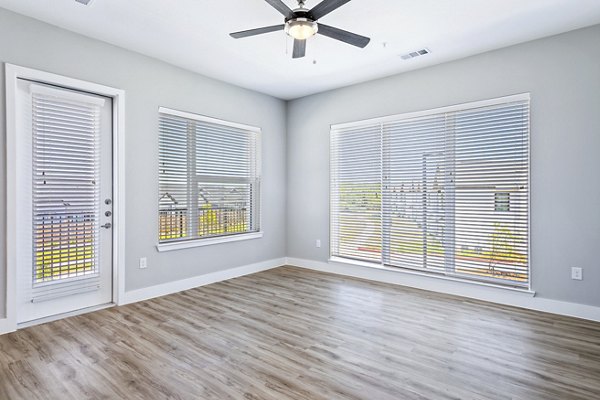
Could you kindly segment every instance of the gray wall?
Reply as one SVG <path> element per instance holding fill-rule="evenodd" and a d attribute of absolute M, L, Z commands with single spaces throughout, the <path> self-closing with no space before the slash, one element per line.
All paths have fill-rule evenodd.
<path fill-rule="evenodd" d="M 600 242 L 600 158 L 597 154 L 600 147 L 600 31 L 598 26 L 497 51 L 446 64 L 304 98 L 288 103 L 201 76 L 153 59 L 94 40 L 0 9 L 0 61 L 26 66 L 123 89 L 127 92 L 126 139 L 126 290 L 132 290 L 256 262 L 286 256 L 322 261 L 328 259 L 328 202 L 329 124 L 419 110 L 531 91 L 532 99 L 532 234 L 533 288 L 542 297 L 600 306 L 600 263 L 596 248 Z M 258 126 L 263 129 L 263 227 L 266 235 L 261 239 L 158 254 L 155 249 L 157 222 L 157 109 L 160 105 Z M 0 82 L 0 230 L 5 236 L 6 187 L 4 78 Z M 4 307 L 5 240 L 0 240 L 0 315 Z M 570 266 L 584 266 L 584 282 L 569 280 Z M 138 257 L 148 256 L 149 269 L 138 270 Z M 314 239 L 322 239 L 324 247 L 316 249 Z"/>
<path fill-rule="evenodd" d="M 287 139 L 287 219 L 288 229 L 287 256 L 320 261 L 328 260 L 329 125 L 381 116 L 427 109 L 527 92 L 532 95 L 531 170 L 531 204 L 532 284 L 539 297 L 600 306 L 600 155 L 600 25 L 585 29 L 499 50 L 457 61 L 295 100 L 288 104 Z M 570 266 L 584 267 L 584 280 L 580 282 L 570 280 Z M 321 249 L 315 247 L 315 239 L 321 239 L 324 245 Z"/>
<path fill-rule="evenodd" d="M 126 291 L 257 262 L 285 256 L 285 175 L 285 123 L 286 105 L 284 101 L 209 79 L 159 61 L 94 40 L 13 13 L 0 8 L 0 63 L 6 62 L 38 69 L 123 89 L 126 93 L 126 234 L 124 245 L 126 250 Z M 262 191 L 264 237 L 260 239 L 157 254 L 155 247 L 157 234 L 158 164 L 158 106 L 164 106 L 261 127 L 263 131 L 262 153 L 263 177 Z M 6 158 L 4 66 L 2 64 L 0 84 L 0 211 L 0 232 L 3 237 L 6 231 Z M 0 240 L 0 316 L 4 311 L 5 240 Z M 138 258 L 148 256 L 149 269 L 138 269 Z"/>

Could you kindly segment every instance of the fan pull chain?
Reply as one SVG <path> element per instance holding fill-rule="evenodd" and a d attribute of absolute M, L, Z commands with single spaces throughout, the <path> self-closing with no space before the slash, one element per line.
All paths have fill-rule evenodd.
<path fill-rule="evenodd" d="M 285 47 L 285 51 L 286 57 L 289 53 L 289 39 L 287 33 L 286 35 L 284 35 Z"/>

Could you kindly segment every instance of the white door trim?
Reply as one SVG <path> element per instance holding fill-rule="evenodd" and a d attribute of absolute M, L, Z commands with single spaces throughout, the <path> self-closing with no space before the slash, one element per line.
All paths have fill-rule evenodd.
<path fill-rule="evenodd" d="M 17 167 L 17 146 L 19 138 L 16 133 L 17 129 L 16 100 L 18 79 L 25 79 L 102 95 L 113 99 L 113 246 L 113 303 L 119 304 L 124 300 L 125 286 L 125 251 L 124 247 L 125 229 L 125 92 L 119 89 L 20 66 L 6 63 L 5 68 L 6 89 L 7 175 L 7 210 L 6 249 L 7 253 L 6 262 L 7 266 L 6 277 L 6 307 L 4 320 L 0 309 L 0 334 L 17 330 L 17 254 L 16 239 L 18 232 L 16 209 L 17 201 L 17 183 L 19 179 Z"/>

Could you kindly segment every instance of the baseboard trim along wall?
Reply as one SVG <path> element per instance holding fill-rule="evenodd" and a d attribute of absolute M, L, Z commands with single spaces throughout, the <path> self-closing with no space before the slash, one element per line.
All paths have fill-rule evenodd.
<path fill-rule="evenodd" d="M 131 291 L 126 291 L 119 305 L 124 305 L 163 296 L 222 281 L 267 270 L 285 265 L 286 259 L 284 258 L 274 259 L 224 270 L 210 273 L 182 280 L 171 282 Z"/>
<path fill-rule="evenodd" d="M 16 325 L 14 321 L 12 321 L 7 318 L 4 318 L 0 319 L 0 335 L 12 332 L 16 331 L 15 330 Z"/>
<path fill-rule="evenodd" d="M 146 300 L 171 294 L 222 281 L 271 269 L 285 265 L 287 259 L 283 258 L 279 258 L 256 263 L 214 272 L 182 280 L 171 282 L 131 291 L 126 291 L 120 300 L 119 305 L 124 305 Z M 0 335 L 12 332 L 18 327 L 16 323 L 5 318 L 0 320 Z"/>
<path fill-rule="evenodd" d="M 294 258 L 286 258 L 286 265 L 294 266 L 318 271 L 331 273 L 380 282 L 393 284 L 447 294 L 455 295 L 499 304 L 518 307 L 555 314 L 580 318 L 600 322 L 600 307 L 593 306 L 536 297 L 531 293 L 508 290 L 501 288 L 483 286 L 465 282 L 445 280 L 419 274 L 412 274 L 401 271 L 392 271 L 372 268 L 336 262 L 326 262 Z"/>
<path fill-rule="evenodd" d="M 590 320 L 600 322 L 600 307 L 592 306 L 536 297 L 526 292 L 521 293 L 499 288 L 476 285 L 469 283 L 443 280 L 421 275 L 417 275 L 396 271 L 382 270 L 336 262 L 325 262 L 295 258 L 279 258 L 206 274 L 190 278 L 126 292 L 119 305 L 129 304 L 179 292 L 287 265 L 319 271 L 380 282 L 393 284 L 491 302 L 494 303 Z M 15 330 L 15 323 L 6 319 L 0 319 L 0 334 L 11 332 Z"/>

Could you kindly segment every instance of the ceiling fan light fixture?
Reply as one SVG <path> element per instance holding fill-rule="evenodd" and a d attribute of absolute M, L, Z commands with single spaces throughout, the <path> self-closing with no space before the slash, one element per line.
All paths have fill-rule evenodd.
<path fill-rule="evenodd" d="M 285 27 L 285 32 L 290 36 L 295 39 L 300 40 L 305 40 L 315 35 L 318 31 L 318 24 L 314 21 L 310 20 L 306 18 L 296 18 L 290 20 L 286 22 Z"/>

